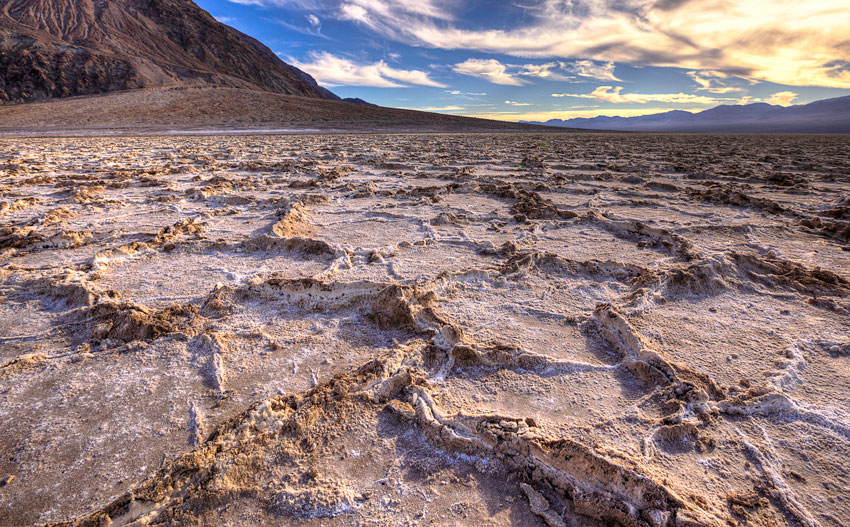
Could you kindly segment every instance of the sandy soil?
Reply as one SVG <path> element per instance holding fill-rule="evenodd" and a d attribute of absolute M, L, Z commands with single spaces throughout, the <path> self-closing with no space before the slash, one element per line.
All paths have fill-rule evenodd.
<path fill-rule="evenodd" d="M 284 95 L 266 91 L 222 87 L 184 86 L 173 88 L 132 90 L 101 95 L 64 98 L 24 104 L 0 105 L 0 134 L 66 135 L 75 134 L 85 135 L 170 133 L 176 131 L 224 132 L 254 130 L 372 131 L 427 131 L 431 132 L 510 131 L 564 131 L 558 128 L 391 108 L 314 98 Z"/>
<path fill-rule="evenodd" d="M 0 150 L 0 525 L 259 525 L 838 526 L 850 524 L 850 252 L 850 139 L 842 137 L 549 134 L 1 138 Z"/>

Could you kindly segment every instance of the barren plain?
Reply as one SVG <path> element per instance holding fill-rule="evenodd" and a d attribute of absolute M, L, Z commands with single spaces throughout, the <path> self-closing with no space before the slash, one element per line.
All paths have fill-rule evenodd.
<path fill-rule="evenodd" d="M 259 525 L 838 526 L 850 524 L 850 138 L 835 136 L 725 136 L 553 134 L 353 134 L 163 137 L 0 138 L 0 525 Z"/>

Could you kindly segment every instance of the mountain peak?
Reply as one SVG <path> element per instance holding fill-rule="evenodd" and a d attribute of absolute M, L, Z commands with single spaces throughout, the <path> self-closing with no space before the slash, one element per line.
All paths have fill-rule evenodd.
<path fill-rule="evenodd" d="M 195 85 L 207 85 L 258 89 L 277 93 L 337 100 L 336 96 L 318 85 L 311 76 L 279 59 L 272 51 L 255 39 L 219 22 L 190 0 L 9 0 L 0 9 L 0 69 L 7 72 L 0 80 L 0 102 L 20 102 L 132 89 Z"/>

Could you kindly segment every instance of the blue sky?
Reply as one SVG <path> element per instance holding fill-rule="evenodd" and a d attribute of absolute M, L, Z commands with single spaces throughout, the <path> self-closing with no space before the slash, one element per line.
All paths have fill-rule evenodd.
<path fill-rule="evenodd" d="M 765 102 L 786 105 L 850 94 L 850 11 L 845 0 L 795 1 L 785 0 L 704 2 L 700 0 L 413 0 L 196 0 L 197 4 L 223 22 L 261 40 L 287 62 L 301 68 L 341 97 L 358 97 L 380 105 L 517 121 L 612 115 L 632 116 L 676 109 L 696 111 L 722 104 Z"/>

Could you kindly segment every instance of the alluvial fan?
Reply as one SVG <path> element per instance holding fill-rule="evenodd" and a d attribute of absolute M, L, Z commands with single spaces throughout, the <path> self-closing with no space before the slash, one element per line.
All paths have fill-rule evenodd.
<path fill-rule="evenodd" d="M 850 226 L 850 138 L 828 137 L 437 134 L 327 135 L 0 139 L 0 514 L 0 525 L 259 525 L 838 526 L 850 524 Z"/>

